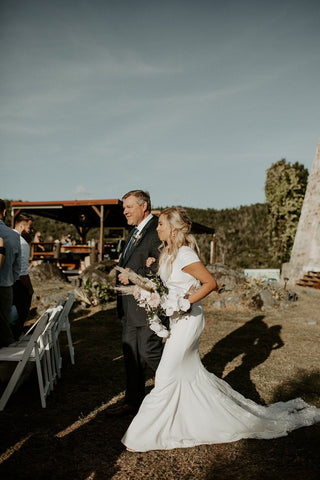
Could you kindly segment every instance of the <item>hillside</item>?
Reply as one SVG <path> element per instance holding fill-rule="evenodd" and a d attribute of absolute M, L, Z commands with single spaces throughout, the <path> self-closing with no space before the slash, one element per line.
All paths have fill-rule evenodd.
<path fill-rule="evenodd" d="M 270 256 L 268 250 L 268 239 L 266 218 L 268 214 L 267 205 L 258 203 L 250 206 L 242 206 L 238 208 L 218 210 L 212 209 L 201 209 L 187 208 L 188 213 L 193 220 L 215 229 L 216 239 L 216 262 L 224 264 L 236 269 L 251 268 L 274 268 L 278 266 L 271 264 Z M 209 247 L 210 235 L 197 235 L 197 239 L 199 244 L 204 261 L 208 263 L 210 252 Z"/>

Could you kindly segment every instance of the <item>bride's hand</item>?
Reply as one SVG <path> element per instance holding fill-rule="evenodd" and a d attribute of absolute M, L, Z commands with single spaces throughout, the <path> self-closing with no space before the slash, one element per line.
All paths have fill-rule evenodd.
<path fill-rule="evenodd" d="M 151 267 L 152 264 L 156 262 L 156 259 L 153 257 L 148 257 L 146 261 L 146 265 L 147 267 Z"/>
<path fill-rule="evenodd" d="M 195 286 L 191 286 L 187 292 L 186 293 L 184 297 L 185 299 L 189 299 L 190 296 L 197 291 L 197 288 Z"/>

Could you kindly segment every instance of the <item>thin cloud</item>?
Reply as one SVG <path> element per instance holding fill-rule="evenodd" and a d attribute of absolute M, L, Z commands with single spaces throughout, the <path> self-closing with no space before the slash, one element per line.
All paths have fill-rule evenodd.
<path fill-rule="evenodd" d="M 77 186 L 74 192 L 73 191 L 74 195 L 79 196 L 90 196 L 92 195 L 86 188 L 81 185 L 80 185 L 78 186 Z"/>

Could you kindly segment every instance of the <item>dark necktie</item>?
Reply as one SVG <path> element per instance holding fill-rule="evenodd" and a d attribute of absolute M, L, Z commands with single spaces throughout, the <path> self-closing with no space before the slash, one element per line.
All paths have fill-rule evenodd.
<path fill-rule="evenodd" d="M 131 236 L 129 241 L 124 251 L 123 256 L 122 262 L 125 262 L 126 259 L 136 239 L 135 237 L 139 230 L 137 229 L 139 228 L 134 228 L 134 229 Z"/>

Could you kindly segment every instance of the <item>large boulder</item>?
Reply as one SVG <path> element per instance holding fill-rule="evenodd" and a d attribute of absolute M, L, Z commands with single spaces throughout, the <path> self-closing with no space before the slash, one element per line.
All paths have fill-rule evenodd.
<path fill-rule="evenodd" d="M 210 307 L 216 309 L 244 309 L 263 310 L 281 307 L 285 302 L 289 301 L 287 297 L 288 293 L 281 287 L 275 284 L 270 284 L 258 279 L 248 278 L 243 274 L 232 269 L 222 264 L 217 264 L 208 265 L 207 268 L 216 280 L 220 288 L 219 295 L 213 293 L 206 298 L 205 303 Z"/>
<path fill-rule="evenodd" d="M 38 283 L 47 281 L 52 280 L 59 282 L 65 282 L 65 277 L 61 270 L 55 264 L 51 263 L 40 263 L 42 264 L 32 265 L 32 263 L 29 267 L 29 274 L 32 282 Z"/>
<path fill-rule="evenodd" d="M 216 280 L 220 288 L 223 288 L 223 290 L 233 290 L 245 286 L 247 282 L 245 275 L 230 268 L 225 265 L 218 263 L 207 265 L 207 268 Z"/>
<path fill-rule="evenodd" d="M 257 293 L 253 295 L 252 294 L 250 305 L 254 308 L 263 310 L 268 309 L 275 307 L 279 305 L 279 301 L 275 298 L 267 288 L 264 288 Z"/>
<path fill-rule="evenodd" d="M 34 295 L 33 293 L 31 308 L 37 316 L 43 313 L 47 308 L 55 306 L 60 300 L 66 300 L 70 293 L 73 292 L 73 287 L 66 279 L 61 270 L 54 263 L 40 263 L 42 264 L 32 265 L 29 266 L 29 273 L 34 290 Z"/>

